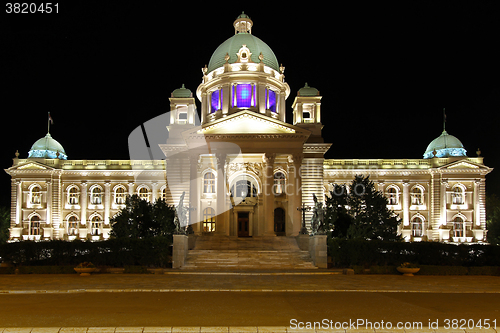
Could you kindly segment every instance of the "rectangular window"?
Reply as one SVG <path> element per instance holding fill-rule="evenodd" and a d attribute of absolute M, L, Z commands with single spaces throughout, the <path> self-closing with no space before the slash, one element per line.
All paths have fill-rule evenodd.
<path fill-rule="evenodd" d="M 235 99 L 236 105 L 232 105 L 235 107 L 251 107 L 252 105 L 252 85 L 250 84 L 238 84 L 236 87 L 236 97 Z"/>
<path fill-rule="evenodd" d="M 221 90 L 217 90 L 211 93 L 211 113 L 213 113 L 221 109 L 220 104 L 222 103 L 220 103 L 222 92 Z"/>
<path fill-rule="evenodd" d="M 267 92 L 267 109 L 268 109 L 273 112 L 276 112 L 276 92 L 275 92 L 272 90 L 268 89 Z"/>

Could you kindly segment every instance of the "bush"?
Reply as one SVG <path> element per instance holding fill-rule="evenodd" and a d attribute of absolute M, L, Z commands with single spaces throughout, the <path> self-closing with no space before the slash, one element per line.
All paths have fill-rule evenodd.
<path fill-rule="evenodd" d="M 476 266 L 500 266 L 500 246 L 476 244 L 472 245 L 458 245 L 434 242 L 416 242 L 412 243 L 402 242 L 365 241 L 355 240 L 329 239 L 328 243 L 329 247 L 328 252 L 333 258 L 334 263 L 339 267 L 345 267 L 362 266 L 367 269 L 373 266 L 398 266 L 404 262 L 409 262 L 416 263 L 420 265 L 453 266 L 475 267 Z"/>
<path fill-rule="evenodd" d="M 40 242 L 26 241 L 11 243 L 0 245 L 0 256 L 5 261 L 24 266 L 70 266 L 74 267 L 82 262 L 91 262 L 97 266 L 123 267 L 128 265 L 133 266 L 133 265 L 157 267 L 166 267 L 170 264 L 171 258 L 171 241 L 166 237 L 156 237 L 147 239 L 114 239 L 97 242 L 89 242 L 75 241 L 71 242 L 58 240 Z"/>

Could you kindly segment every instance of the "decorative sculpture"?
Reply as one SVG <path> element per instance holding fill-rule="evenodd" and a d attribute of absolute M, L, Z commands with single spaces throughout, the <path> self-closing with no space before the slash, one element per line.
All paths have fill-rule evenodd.
<path fill-rule="evenodd" d="M 186 214 L 186 208 L 185 208 L 183 203 L 185 194 L 185 190 L 181 196 L 178 204 L 176 208 L 177 213 L 174 219 L 175 229 L 175 234 L 184 235 L 186 234 L 187 219 Z"/>
<path fill-rule="evenodd" d="M 313 193 L 314 206 L 313 209 L 313 215 L 311 219 L 311 235 L 321 235 L 325 234 L 324 221 L 324 210 L 323 203 L 318 201 L 318 200 L 315 194 Z"/>

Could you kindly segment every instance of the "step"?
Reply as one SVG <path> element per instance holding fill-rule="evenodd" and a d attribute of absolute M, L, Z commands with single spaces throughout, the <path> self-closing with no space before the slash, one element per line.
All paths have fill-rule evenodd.
<path fill-rule="evenodd" d="M 312 262 L 309 253 L 298 248 L 295 238 L 291 237 L 259 237 L 253 238 L 217 237 L 198 237 L 194 250 L 189 250 L 183 269 L 204 270 L 263 270 L 261 269 L 273 270 L 318 269 Z"/>

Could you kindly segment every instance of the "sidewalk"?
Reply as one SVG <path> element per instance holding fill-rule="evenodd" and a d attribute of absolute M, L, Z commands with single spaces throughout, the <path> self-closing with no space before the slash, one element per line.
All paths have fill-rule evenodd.
<path fill-rule="evenodd" d="M 400 275 L 345 275 L 333 274 L 325 269 L 325 271 L 303 272 L 196 272 L 170 271 L 163 275 L 145 274 L 94 274 L 85 278 L 75 274 L 0 275 L 0 294 L 33 293 L 113 292 L 186 292 L 207 291 L 254 292 L 332 292 L 350 291 L 359 292 L 412 293 L 500 293 L 500 278 L 496 276 L 421 276 L 407 277 Z"/>

